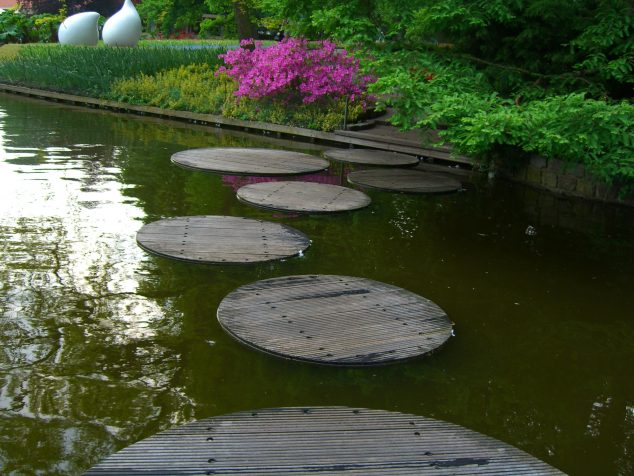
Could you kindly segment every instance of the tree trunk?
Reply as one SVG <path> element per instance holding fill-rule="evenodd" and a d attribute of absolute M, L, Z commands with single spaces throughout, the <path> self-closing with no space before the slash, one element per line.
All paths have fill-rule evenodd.
<path fill-rule="evenodd" d="M 233 0 L 233 6 L 236 25 L 239 39 L 246 39 L 255 38 L 256 30 L 254 23 L 253 23 L 249 14 L 249 8 L 246 0 Z"/>

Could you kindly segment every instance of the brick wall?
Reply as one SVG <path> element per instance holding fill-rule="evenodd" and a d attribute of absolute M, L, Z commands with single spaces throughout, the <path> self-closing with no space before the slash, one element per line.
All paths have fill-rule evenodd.
<path fill-rule="evenodd" d="M 568 164 L 558 159 L 548 159 L 538 156 L 534 156 L 524 164 L 516 168 L 504 167 L 498 170 L 502 175 L 508 178 L 564 195 L 574 196 L 603 201 L 620 203 L 634 206 L 634 193 L 621 197 L 620 188 L 616 183 L 610 186 L 588 173 L 582 164 Z"/>

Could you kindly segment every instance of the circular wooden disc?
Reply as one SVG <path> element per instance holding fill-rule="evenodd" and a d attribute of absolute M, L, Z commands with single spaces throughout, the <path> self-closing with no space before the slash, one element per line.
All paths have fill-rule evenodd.
<path fill-rule="evenodd" d="M 247 263 L 268 261 L 285 258 L 300 254 L 310 245 L 310 240 L 301 232 L 285 225 L 259 220 L 227 216 L 191 216 L 164 219 L 144 225 L 137 234 L 137 241 L 141 247 L 156 254 L 181 260 L 203 263 Z"/>
<path fill-rule="evenodd" d="M 430 353 L 444 343 L 452 334 L 452 325 L 444 311 L 431 301 L 401 288 L 364 278 L 330 275 L 304 275 L 280 277 L 256 282 L 238 288 L 224 298 L 217 311 L 218 320 L 226 331 L 241 342 L 265 352 L 291 359 L 334 365 L 368 365 L 406 359 Z"/>
<path fill-rule="evenodd" d="M 225 173 L 241 175 L 295 175 L 321 171 L 326 169 L 329 165 L 327 161 L 307 154 L 283 150 L 250 148 L 202 148 L 182 151 L 174 154 L 171 159 L 174 163 L 185 167 L 203 171 Z"/>
<path fill-rule="evenodd" d="M 305 407 L 301 408 L 275 408 L 246 411 L 199 420 L 165 431 L 136 443 L 108 457 L 84 474 L 106 474 L 129 475 L 143 474 L 216 475 L 304 475 L 308 474 L 331 475 L 470 475 L 474 474 L 543 476 L 564 474 L 525 452 L 500 441 L 460 426 L 439 420 L 404 413 L 342 407 Z"/>
<path fill-rule="evenodd" d="M 371 199 L 362 192 L 341 186 L 309 182 L 285 182 L 264 182 L 245 186 L 239 189 L 237 193 L 238 198 L 247 203 L 262 207 L 286 211 L 318 213 L 339 212 L 359 209 L 371 204 Z"/>
<path fill-rule="evenodd" d="M 323 153 L 326 158 L 338 161 L 358 164 L 382 166 L 411 166 L 419 163 L 419 159 L 415 156 L 387 151 L 367 149 L 331 149 Z"/>
<path fill-rule="evenodd" d="M 461 188 L 461 183 L 453 178 L 447 176 L 411 170 L 395 169 L 379 169 L 375 170 L 364 170 L 352 172 L 348 176 L 348 182 L 356 185 L 390 191 L 413 193 L 437 193 L 457 191 Z"/>

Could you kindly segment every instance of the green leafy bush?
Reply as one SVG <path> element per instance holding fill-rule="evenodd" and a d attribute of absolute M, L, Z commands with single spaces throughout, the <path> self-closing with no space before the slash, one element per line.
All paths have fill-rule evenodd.
<path fill-rule="evenodd" d="M 56 15 L 50 14 L 43 14 L 30 16 L 14 9 L 0 10 L 0 42 L 11 43 L 23 43 L 38 42 L 45 43 L 55 41 L 57 37 L 57 31 L 63 18 L 61 13 Z"/>
<path fill-rule="evenodd" d="M 598 176 L 608 181 L 634 182 L 634 105 L 626 101 L 613 101 L 590 99 L 581 93 L 535 97 L 528 101 L 511 100 L 498 95 L 481 73 L 467 63 L 449 61 L 442 55 L 416 55 L 403 54 L 374 60 L 384 71 L 374 88 L 383 94 L 384 102 L 397 107 L 394 122 L 404 128 L 429 128 L 439 130 L 440 137 L 453 145 L 456 151 L 479 159 L 512 161 L 524 152 L 562 160 L 572 163 L 583 163 Z"/>

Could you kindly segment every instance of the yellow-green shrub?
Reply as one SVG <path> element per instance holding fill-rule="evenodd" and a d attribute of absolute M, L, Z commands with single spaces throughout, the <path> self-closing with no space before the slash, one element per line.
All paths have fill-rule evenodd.
<path fill-rule="evenodd" d="M 113 83 L 110 97 L 117 100 L 137 104 L 149 105 L 164 108 L 197 112 L 220 114 L 224 104 L 227 100 L 232 101 L 233 82 L 225 76 L 216 77 L 213 70 L 207 65 L 189 65 L 151 75 L 142 74 L 134 78 L 119 80 Z"/>
<path fill-rule="evenodd" d="M 345 105 L 343 100 L 333 101 L 326 103 L 294 104 L 234 97 L 235 83 L 225 74 L 216 76 L 208 65 L 189 65 L 151 75 L 141 75 L 135 78 L 118 80 L 113 85 L 110 97 L 117 100 L 137 104 L 156 106 L 163 108 L 215 114 L 244 120 L 259 121 L 329 131 L 342 127 Z M 358 103 L 349 105 L 348 122 L 354 122 L 363 111 L 363 107 Z"/>

